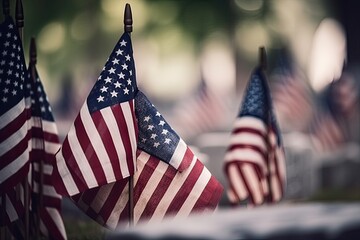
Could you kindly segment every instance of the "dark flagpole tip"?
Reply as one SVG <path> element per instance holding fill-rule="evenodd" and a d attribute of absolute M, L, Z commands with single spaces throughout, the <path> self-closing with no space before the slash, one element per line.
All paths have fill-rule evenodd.
<path fill-rule="evenodd" d="M 37 63 L 37 54 L 36 45 L 35 38 L 33 37 L 31 38 L 30 47 L 30 63 L 34 65 Z"/>
<path fill-rule="evenodd" d="M 2 1 L 3 9 L 3 15 L 6 17 L 10 15 L 10 7 L 9 0 L 4 0 Z"/>
<path fill-rule="evenodd" d="M 260 68 L 264 71 L 267 69 L 267 57 L 265 47 L 263 47 L 263 46 L 259 48 L 259 64 Z"/>
<path fill-rule="evenodd" d="M 15 11 L 16 25 L 19 29 L 20 28 L 24 27 L 24 16 L 22 0 L 17 0 L 16 3 L 16 13 Z"/>
<path fill-rule="evenodd" d="M 124 31 L 128 33 L 131 33 L 133 30 L 133 25 L 132 27 L 133 22 L 132 15 L 131 7 L 129 3 L 126 3 L 126 4 L 124 12 Z"/>

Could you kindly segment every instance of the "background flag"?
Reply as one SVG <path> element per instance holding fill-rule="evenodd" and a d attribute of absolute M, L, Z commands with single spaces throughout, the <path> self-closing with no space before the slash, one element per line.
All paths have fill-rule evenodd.
<path fill-rule="evenodd" d="M 32 146 L 30 154 L 32 173 L 32 191 L 33 199 L 38 200 L 33 202 L 33 206 L 40 201 L 40 195 L 39 195 L 41 171 L 40 162 L 43 164 L 42 175 L 43 180 L 42 185 L 42 206 L 36 205 L 32 210 L 36 215 L 37 207 L 40 207 L 39 212 L 40 216 L 40 228 L 43 235 L 52 239 L 66 239 L 66 235 L 61 213 L 61 201 L 62 197 L 56 192 L 51 179 L 51 174 L 53 169 L 52 164 L 56 161 L 55 154 L 60 147 L 57 127 L 53 117 L 51 108 L 46 94 L 37 72 L 35 68 L 35 79 L 32 79 L 29 74 L 29 79 L 26 88 L 30 91 L 31 101 L 31 126 L 32 138 L 31 140 Z M 32 67 L 36 67 L 29 65 L 29 71 L 30 73 Z"/>
<path fill-rule="evenodd" d="M 216 208 L 222 195 L 223 187 L 211 174 L 176 133 L 167 123 L 161 115 L 145 96 L 142 92 L 138 91 L 135 101 L 136 113 L 139 126 L 139 134 L 137 158 L 137 171 L 134 176 L 134 223 L 148 221 L 160 221 L 166 216 L 183 217 L 195 212 L 212 211 Z M 128 182 L 126 179 L 97 188 L 89 190 L 74 196 L 72 198 L 79 208 L 103 226 L 113 229 L 122 223 L 127 223 L 129 218 L 129 193 Z"/>
<path fill-rule="evenodd" d="M 315 96 L 307 80 L 305 75 L 296 65 L 289 51 L 282 49 L 279 54 L 277 65 L 271 76 L 272 88 L 273 92 L 272 96 L 275 110 L 276 110 L 277 119 L 282 127 L 282 131 L 293 131 L 308 132 L 308 128 L 316 111 L 316 105 Z"/>
<path fill-rule="evenodd" d="M 223 96 L 219 93 L 208 86 L 204 78 L 202 77 L 199 85 L 195 93 L 187 98 L 186 100 L 175 106 L 173 113 L 169 121 L 177 130 L 180 135 L 185 139 L 193 138 L 199 134 L 206 132 L 217 130 L 226 124 L 232 112 L 230 107 L 227 102 L 226 96 Z"/>
<path fill-rule="evenodd" d="M 98 79 L 81 109 L 64 141 L 60 150 L 56 156 L 57 160 L 54 169 L 53 174 L 56 190 L 63 195 L 73 195 L 83 191 L 122 179 L 134 174 L 135 170 L 137 132 L 135 119 L 134 106 L 134 98 L 137 90 L 132 46 L 130 37 L 128 33 L 124 33 L 119 40 L 105 65 Z"/>
<path fill-rule="evenodd" d="M 279 201 L 282 197 L 285 183 L 285 170 L 284 153 L 282 147 L 279 129 L 277 125 L 272 107 L 270 92 L 265 77 L 260 69 L 255 69 L 248 84 L 245 94 L 241 110 L 235 122 L 230 141 L 230 145 L 225 156 L 225 160 L 224 169 L 230 185 L 228 192 L 229 199 L 233 203 L 238 203 L 243 200 L 248 200 L 249 204 L 254 205 L 258 205 L 267 202 Z"/>

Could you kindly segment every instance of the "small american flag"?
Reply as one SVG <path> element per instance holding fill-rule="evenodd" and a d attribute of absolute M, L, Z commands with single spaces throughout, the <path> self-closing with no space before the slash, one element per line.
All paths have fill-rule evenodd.
<path fill-rule="evenodd" d="M 160 221 L 165 217 L 183 217 L 193 213 L 200 213 L 206 211 L 213 211 L 219 202 L 224 188 L 197 158 L 190 149 L 170 127 L 162 116 L 140 90 L 135 98 L 136 114 L 139 125 L 139 137 L 137 157 L 137 171 L 134 176 L 134 222 Z M 102 225 L 112 229 L 128 222 L 129 216 L 129 188 L 127 180 L 121 180 L 114 183 L 90 190 L 72 197 L 73 201 L 88 215 Z"/>
<path fill-rule="evenodd" d="M 81 109 L 64 141 L 60 150 L 56 156 L 57 161 L 54 167 L 53 175 L 57 192 L 63 195 L 73 195 L 86 190 L 119 180 L 123 179 L 134 174 L 135 170 L 135 166 L 137 141 L 137 128 L 134 110 L 134 98 L 137 91 L 134 61 L 131 40 L 128 33 L 124 33 L 115 47 L 104 67 L 98 79 Z"/>
<path fill-rule="evenodd" d="M 225 156 L 225 163 L 224 167 L 226 175 L 230 184 L 228 195 L 231 202 L 235 204 L 246 199 L 252 205 L 259 205 L 265 202 L 273 202 L 278 201 L 282 198 L 285 181 L 285 169 L 284 154 L 281 142 L 279 129 L 277 126 L 272 106 L 270 92 L 265 77 L 260 69 L 256 69 L 253 73 L 247 87 L 242 105 L 242 108 L 236 120 L 230 141 L 230 145 Z"/>
<path fill-rule="evenodd" d="M 10 190 L 25 177 L 29 170 L 29 139 L 30 139 L 28 123 L 27 121 L 30 116 L 29 103 L 29 98 L 26 97 L 24 86 L 25 77 L 26 72 L 24 56 L 20 38 L 16 27 L 11 17 L 7 17 L 0 26 L 0 97 L 1 106 L 0 111 L 0 185 L 1 193 L 5 193 Z"/>
<path fill-rule="evenodd" d="M 53 239 L 66 239 L 66 235 L 64 226 L 61 215 L 61 201 L 62 197 L 56 192 L 51 179 L 51 175 L 53 168 L 52 164 L 56 161 L 55 154 L 60 147 L 57 127 L 53 117 L 51 108 L 48 99 L 38 75 L 37 71 L 35 69 L 35 79 L 29 77 L 26 86 L 30 93 L 31 99 L 31 126 L 32 140 L 31 138 L 32 147 L 30 153 L 33 180 L 32 183 L 33 201 L 36 199 L 40 200 L 39 192 L 39 188 L 41 173 L 43 178 L 42 193 L 42 206 L 40 206 L 40 228 L 43 235 Z M 41 161 L 43 165 L 43 169 L 41 169 Z M 29 66 L 29 73 L 31 68 L 33 66 Z M 31 210 L 36 211 L 36 208 Z"/>

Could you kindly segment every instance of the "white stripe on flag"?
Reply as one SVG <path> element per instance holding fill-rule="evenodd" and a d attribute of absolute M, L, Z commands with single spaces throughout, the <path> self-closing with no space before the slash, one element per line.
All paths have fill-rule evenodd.
<path fill-rule="evenodd" d="M 229 177 L 233 187 L 237 195 L 241 200 L 246 199 L 249 195 L 245 185 L 244 184 L 243 180 L 238 171 L 238 166 L 234 164 L 236 164 L 237 163 L 232 163 L 229 167 Z"/>
<path fill-rule="evenodd" d="M 129 138 L 130 139 L 133 156 L 133 165 L 136 171 L 136 160 L 137 142 L 137 134 L 135 131 L 134 120 L 136 123 L 136 121 L 133 117 L 133 112 L 134 112 L 130 107 L 130 100 L 129 102 L 121 103 L 120 106 L 122 109 L 128 130 Z M 135 104 L 134 101 L 136 101 L 134 100 L 135 99 L 131 100 L 134 107 Z"/>
<path fill-rule="evenodd" d="M 263 121 L 254 117 L 250 116 L 243 116 L 245 117 L 237 118 L 235 121 L 234 125 L 234 129 L 239 128 L 243 128 L 241 127 L 247 128 L 251 128 L 255 129 L 259 131 L 263 134 L 265 135 L 267 131 L 267 128 Z"/>
<path fill-rule="evenodd" d="M 252 149 L 246 149 L 248 148 L 240 149 L 235 149 L 225 154 L 225 162 L 234 161 L 242 161 L 251 162 L 259 166 L 261 169 L 265 174 L 268 172 L 267 167 L 265 163 L 265 160 L 262 155 L 258 152 Z"/>
<path fill-rule="evenodd" d="M 51 133 L 57 135 L 58 135 L 58 131 L 56 123 L 52 121 L 48 121 L 44 119 L 42 119 L 42 126 L 45 132 Z"/>
<path fill-rule="evenodd" d="M 90 165 L 84 153 L 77 137 L 75 133 L 75 131 L 71 131 L 68 135 L 69 146 L 72 153 L 74 157 L 86 183 L 89 188 L 93 187 L 97 185 L 97 181 Z"/>
<path fill-rule="evenodd" d="M 173 166 L 176 170 L 179 167 L 184 157 L 185 153 L 187 149 L 187 146 L 185 142 L 180 138 L 179 142 L 174 152 L 174 153 L 171 158 L 169 164 Z"/>
<path fill-rule="evenodd" d="M 53 170 L 53 166 L 49 164 L 43 164 L 43 174 L 50 175 L 51 175 Z M 33 162 L 32 165 L 33 166 L 35 171 L 39 172 L 40 170 L 40 164 L 36 162 Z"/>
<path fill-rule="evenodd" d="M 183 174 L 177 174 L 173 179 L 170 185 L 167 190 L 164 194 L 156 209 L 153 214 L 149 222 L 151 222 L 157 219 L 162 219 L 165 215 L 167 209 L 181 187 L 193 168 L 197 160 L 196 156 L 194 156 L 190 165 L 189 168 L 184 171 Z"/>
<path fill-rule="evenodd" d="M 254 167 L 249 164 L 244 164 L 242 167 L 244 178 L 248 180 L 247 181 L 249 187 L 251 191 L 251 196 L 252 194 L 253 200 L 255 205 L 260 204 L 263 202 L 264 198 L 261 187 L 261 184 L 257 176 L 257 174 L 254 168 Z"/>
<path fill-rule="evenodd" d="M 55 143 L 47 141 L 45 141 L 45 152 L 50 154 L 54 154 L 60 149 L 61 145 L 59 143 Z"/>
<path fill-rule="evenodd" d="M 45 184 L 43 184 L 43 194 L 46 196 L 60 197 L 61 195 L 58 194 L 53 186 Z M 39 183 L 35 181 L 34 181 L 32 186 L 34 191 L 37 192 L 39 192 Z"/>
<path fill-rule="evenodd" d="M 5 195 L 6 197 L 6 212 L 10 220 L 10 222 L 16 221 L 15 220 L 19 217 L 16 210 L 15 209 L 12 203 L 12 202 L 7 195 Z"/>
<path fill-rule="evenodd" d="M 67 239 L 65 228 L 63 222 L 62 217 L 58 209 L 46 207 L 46 211 L 47 211 L 54 222 L 55 223 L 58 230 L 63 238 L 63 239 Z"/>
<path fill-rule="evenodd" d="M 198 199 L 200 198 L 211 177 L 211 174 L 206 167 L 203 167 L 202 171 L 193 188 L 186 199 L 182 206 L 178 212 L 179 217 L 180 216 L 188 216 L 191 212 Z"/>
<path fill-rule="evenodd" d="M 9 137 L 2 142 L 1 141 L 0 148 L 0 156 L 4 155 L 6 153 L 17 145 L 24 139 L 27 134 L 28 130 L 27 131 L 28 127 L 27 124 L 23 124 L 20 129 L 19 129 L 15 132 Z"/>
<path fill-rule="evenodd" d="M 62 154 L 62 151 L 61 151 L 56 155 L 56 159 L 58 168 L 59 175 L 60 175 L 62 180 L 69 195 L 71 196 L 80 192 L 76 184 L 73 179 Z"/>
<path fill-rule="evenodd" d="M 25 110 L 25 104 L 24 100 L 22 100 L 6 112 L 0 116 L 0 129 L 2 129 L 11 122 Z"/>
<path fill-rule="evenodd" d="M 259 147 L 262 151 L 266 152 L 267 151 L 267 147 L 265 141 L 264 143 L 264 139 L 260 136 L 256 134 L 247 132 L 243 132 L 241 133 L 235 134 L 231 136 L 230 141 L 230 145 L 240 144 L 253 145 Z"/>
<path fill-rule="evenodd" d="M 27 162 L 29 156 L 28 153 L 27 149 L 25 149 L 25 151 L 19 156 L 10 163 L 0 170 L 0 183 L 4 182 L 7 179 L 20 170 Z"/>
<path fill-rule="evenodd" d="M 159 161 L 159 163 L 154 171 L 154 174 L 152 174 L 143 190 L 135 207 L 134 212 L 134 222 L 138 222 L 149 200 L 156 189 L 161 180 L 163 176 L 163 174 L 156 174 L 157 172 L 164 173 L 166 172 L 166 169 L 170 166 L 161 161 Z M 140 160 L 138 165 L 139 167 L 138 172 L 140 172 L 139 175 L 140 176 L 145 164 L 151 156 L 149 154 L 146 158 L 146 162 L 141 161 Z M 138 177 L 135 178 L 138 179 Z"/>
<path fill-rule="evenodd" d="M 129 185 L 127 184 L 124 188 L 113 209 L 109 217 L 106 221 L 106 225 L 113 229 L 115 229 L 117 226 L 119 221 L 120 215 L 123 211 L 129 199 L 128 197 L 129 189 Z M 115 185 L 114 183 L 113 186 Z M 136 207 L 134 210 L 135 211 Z"/>
<path fill-rule="evenodd" d="M 90 204 L 90 207 L 97 213 L 99 213 L 103 206 L 103 205 L 111 192 L 111 191 L 114 186 L 114 184 L 108 185 L 110 186 L 104 185 L 107 187 L 100 187 L 97 189 L 97 193 L 96 196 Z"/>
<path fill-rule="evenodd" d="M 84 128 L 93 148 L 97 155 L 101 165 L 104 173 L 107 180 L 107 182 L 111 182 L 115 180 L 115 177 L 111 162 L 107 153 L 103 142 L 100 135 L 99 136 L 98 130 L 94 124 L 93 119 L 92 119 L 88 110 L 87 102 L 86 101 L 84 105 L 81 109 L 80 114 L 84 127 Z M 91 188 L 98 185 L 96 179 L 93 184 L 87 184 L 89 188 Z M 88 166 L 88 159 L 84 158 L 86 159 L 83 161 L 86 161 Z M 93 170 L 89 169 L 91 172 L 93 176 Z M 79 167 L 82 168 L 82 164 L 79 164 Z M 84 171 L 83 174 L 87 172 L 88 171 Z M 82 151 L 81 147 L 79 150 Z"/>
<path fill-rule="evenodd" d="M 121 171 L 121 175 L 125 177 L 129 176 L 130 175 L 128 169 L 127 163 L 125 159 L 124 158 L 127 154 L 125 150 L 124 146 L 119 129 L 119 127 L 114 116 L 112 111 L 111 108 L 104 108 L 100 110 L 100 111 L 107 126 L 109 130 L 112 140 L 113 144 L 114 143 L 118 158 L 119 159 L 120 169 L 113 169 L 113 171 Z M 108 179 L 107 177 L 107 182 L 111 182 L 116 179 L 114 175 L 114 179 Z M 99 160 L 101 157 L 103 156 L 99 156 Z"/>

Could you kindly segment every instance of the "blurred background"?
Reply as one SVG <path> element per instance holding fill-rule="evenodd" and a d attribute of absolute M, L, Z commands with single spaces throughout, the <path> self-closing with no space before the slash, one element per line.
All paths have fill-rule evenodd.
<path fill-rule="evenodd" d="M 36 37 L 38 53 L 38 70 L 52 106 L 62 141 L 65 136 L 123 30 L 123 12 L 126 1 L 131 4 L 134 24 L 132 37 L 138 85 L 183 139 L 190 145 L 213 174 L 226 186 L 222 165 L 234 121 L 239 111 L 243 92 L 252 71 L 258 63 L 258 48 L 265 45 L 268 56 L 268 68 L 267 73 L 278 121 L 281 128 L 287 161 L 287 187 L 284 201 L 291 202 L 314 201 L 360 201 L 360 124 L 359 93 L 360 33 L 358 29 L 360 2 L 348 0 L 268 0 L 127 0 L 84 0 L 68 1 L 24 0 L 25 24 L 24 32 L 25 50 L 27 54 L 31 36 Z M 83 223 L 74 223 L 73 216 L 79 216 L 71 203 L 64 203 L 65 223 L 69 236 L 79 234 Z M 219 207 L 229 207 L 225 193 Z M 98 226 L 93 231 L 103 232 Z M 83 222 L 90 221 L 83 215 Z"/>

